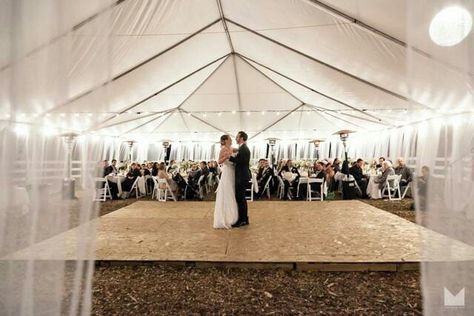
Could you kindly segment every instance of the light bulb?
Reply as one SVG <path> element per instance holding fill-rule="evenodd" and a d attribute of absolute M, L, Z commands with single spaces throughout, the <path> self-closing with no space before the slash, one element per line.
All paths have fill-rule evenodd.
<path fill-rule="evenodd" d="M 452 6 L 443 9 L 435 15 L 430 24 L 429 30 L 429 34 L 433 42 L 440 46 L 453 46 L 458 44 L 466 38 L 472 29 L 472 15 L 465 9 L 458 6 Z"/>

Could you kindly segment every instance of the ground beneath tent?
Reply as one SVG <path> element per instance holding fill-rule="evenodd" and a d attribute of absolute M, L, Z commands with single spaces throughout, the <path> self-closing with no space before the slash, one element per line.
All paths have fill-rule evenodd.
<path fill-rule="evenodd" d="M 188 267 L 142 266 L 119 266 L 100 268 L 95 271 L 93 290 L 93 315 L 202 315 L 206 314 L 281 315 L 299 314 L 308 315 L 416 315 L 421 314 L 421 296 L 419 284 L 419 272 L 384 273 L 380 272 L 362 273 L 353 272 L 333 273 L 320 273 L 275 270 L 252 270 L 230 269 L 199 269 Z"/>

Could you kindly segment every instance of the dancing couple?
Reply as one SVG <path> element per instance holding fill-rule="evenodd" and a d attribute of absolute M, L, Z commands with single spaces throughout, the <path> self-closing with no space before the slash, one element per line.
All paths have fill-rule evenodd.
<path fill-rule="evenodd" d="M 223 166 L 220 181 L 217 190 L 216 201 L 214 215 L 214 228 L 222 228 L 241 227 L 249 224 L 247 203 L 245 195 L 251 176 L 249 168 L 250 156 L 250 152 L 246 144 L 248 137 L 244 131 L 239 131 L 235 139 L 240 148 L 236 149 L 232 148 L 232 138 L 228 135 L 223 135 L 220 140 L 221 146 L 218 163 Z"/>

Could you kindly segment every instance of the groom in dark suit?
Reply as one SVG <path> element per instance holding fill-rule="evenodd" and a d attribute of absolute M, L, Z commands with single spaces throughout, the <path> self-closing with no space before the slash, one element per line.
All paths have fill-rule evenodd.
<path fill-rule="evenodd" d="M 236 142 L 240 145 L 236 156 L 228 158 L 230 161 L 235 163 L 235 195 L 238 207 L 238 211 L 239 217 L 237 222 L 231 227 L 237 227 L 244 226 L 249 224 L 247 203 L 245 195 L 251 176 L 249 168 L 250 156 L 250 152 L 246 144 L 248 136 L 244 131 L 239 131 L 236 137 Z"/>

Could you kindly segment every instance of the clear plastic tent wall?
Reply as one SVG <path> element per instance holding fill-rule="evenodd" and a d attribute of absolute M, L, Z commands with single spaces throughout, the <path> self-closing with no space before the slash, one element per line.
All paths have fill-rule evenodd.
<path fill-rule="evenodd" d="M 407 41 L 410 47 L 407 64 L 407 74 L 412 99 L 419 100 L 426 96 L 432 96 L 435 101 L 429 104 L 436 112 L 436 117 L 417 126 L 418 136 L 416 154 L 417 175 L 424 177 L 418 183 L 418 220 L 429 228 L 463 242 L 474 246 L 474 64 L 474 33 L 472 29 L 472 20 L 474 16 L 474 1 L 436 1 L 408 1 L 406 21 Z M 422 284 L 424 303 L 424 314 L 429 315 L 474 315 L 474 264 L 472 260 L 463 262 L 455 261 L 451 258 L 452 245 L 447 244 L 439 250 L 430 241 L 423 238 L 424 255 L 427 260 L 422 265 Z M 434 61 L 429 69 L 422 67 L 420 51 L 429 52 Z M 416 79 L 421 77 L 425 79 L 422 85 Z"/>
<path fill-rule="evenodd" d="M 46 113 L 81 89 L 79 82 L 105 80 L 111 75 L 109 29 L 113 21 L 107 14 L 89 24 L 86 32 L 80 34 L 72 31 L 74 25 L 108 6 L 107 1 L 30 1 L 2 0 L 0 4 L 0 106 L 1 110 L 0 135 L 0 224 L 0 315 L 89 315 L 91 306 L 91 284 L 94 265 L 95 235 L 95 224 L 96 210 L 92 201 L 93 178 L 103 150 L 101 143 L 89 136 L 75 136 L 71 134 L 80 132 L 75 124 L 55 125 Z M 71 236 L 77 243 L 67 243 L 60 234 L 73 228 Z M 62 181 L 78 175 L 75 179 L 75 198 L 71 199 L 71 183 Z M 40 245 L 49 238 L 55 238 L 55 248 L 45 248 Z M 106 93 L 97 97 L 100 103 L 107 104 L 108 97 Z M 87 76 L 88 80 L 78 80 L 82 76 Z M 64 132 L 69 135 L 61 137 Z"/>
<path fill-rule="evenodd" d="M 372 10 L 360 11 L 357 18 L 406 43 L 406 75 L 403 81 L 409 91 L 410 103 L 408 108 L 422 104 L 427 108 L 421 112 L 405 111 L 406 122 L 395 128 L 388 128 L 375 132 L 360 132 L 353 135 L 349 145 L 349 155 L 353 158 L 385 157 L 393 161 L 400 157 L 405 159 L 410 166 L 414 168 L 416 177 L 413 188 L 416 204 L 418 223 L 435 231 L 474 246 L 474 60 L 474 33 L 471 28 L 474 14 L 474 3 L 470 1 L 431 1 L 406 1 L 402 11 L 398 6 L 391 9 L 393 20 L 385 21 L 375 14 L 377 4 Z M 448 242 L 440 246 L 436 241 L 420 236 L 422 241 L 421 285 L 423 293 L 423 310 L 425 315 L 474 315 L 474 262 L 465 258 L 462 262 L 453 257 L 454 245 Z M 363 6 L 364 1 L 357 1 L 357 5 Z"/>

